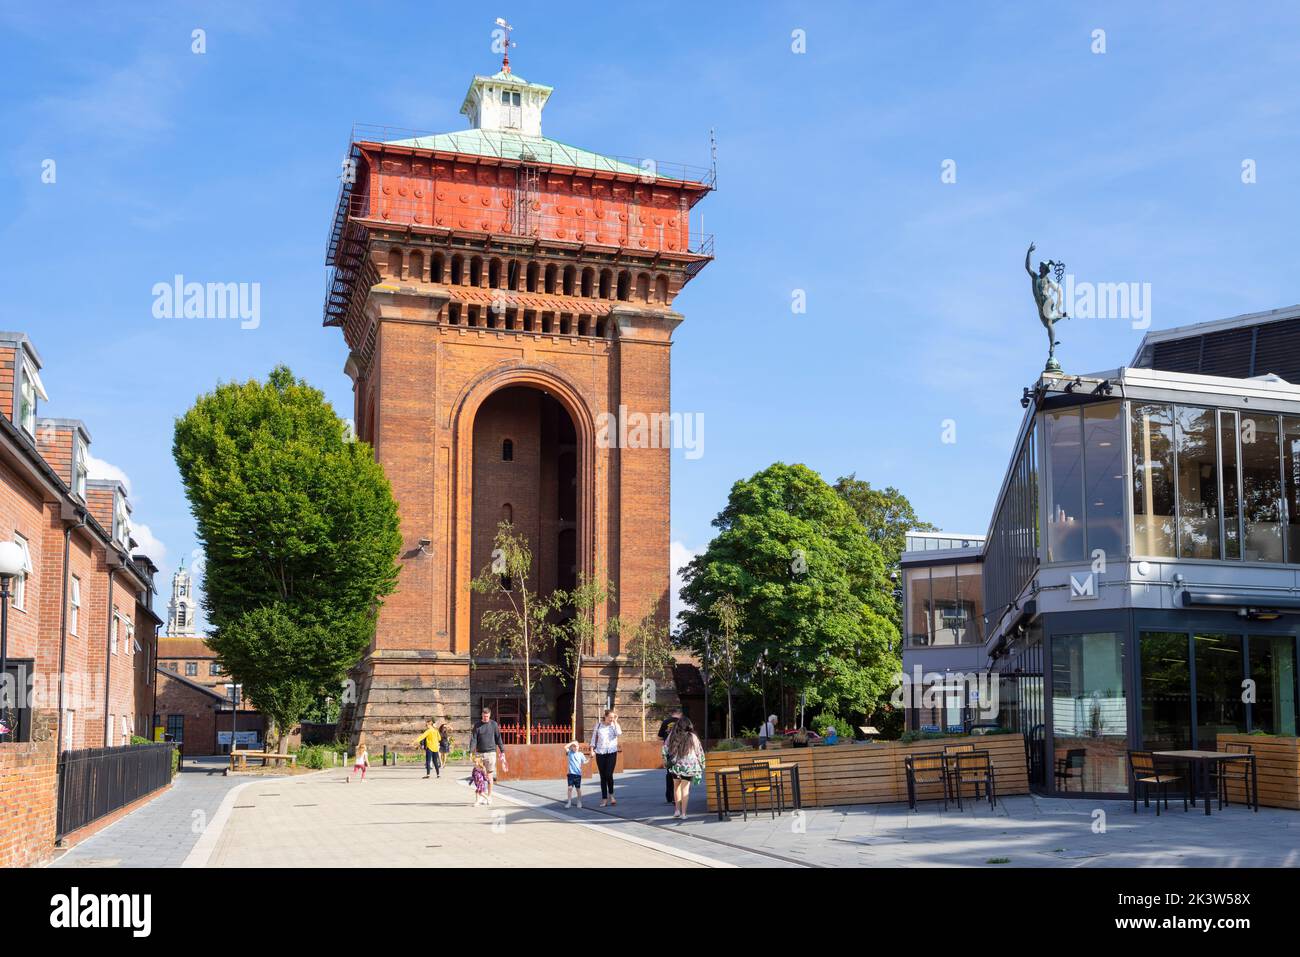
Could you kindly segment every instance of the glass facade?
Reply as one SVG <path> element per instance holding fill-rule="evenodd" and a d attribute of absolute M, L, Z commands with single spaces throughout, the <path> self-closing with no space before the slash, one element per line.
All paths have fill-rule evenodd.
<path fill-rule="evenodd" d="M 1184 632 L 1144 632 L 1140 639 L 1142 749 L 1151 750 L 1180 750 L 1192 747 L 1191 720 L 1192 710 L 1188 635 Z"/>
<path fill-rule="evenodd" d="M 1133 402 L 1130 420 L 1131 430 L 1133 510 L 1133 554 L 1153 557 L 1172 557 L 1174 553 L 1174 468 L 1173 455 L 1174 441 L 1173 408 L 1162 404 Z"/>
<path fill-rule="evenodd" d="M 912 647 L 947 646 L 982 643 L 983 594 L 981 568 L 978 561 L 918 567 L 906 567 L 905 572 L 905 587 L 907 644 Z"/>
<path fill-rule="evenodd" d="M 1288 636 L 1250 636 L 1248 640 L 1250 675 L 1254 682 L 1255 700 L 1250 709 L 1252 730 L 1261 730 L 1271 734 L 1295 736 L 1297 732 L 1297 701 L 1295 639 Z"/>
<path fill-rule="evenodd" d="M 1124 634 L 1115 632 L 1051 636 L 1052 748 L 1054 791 L 1064 793 L 1075 790 L 1099 793 L 1127 793 L 1128 724 Z"/>
<path fill-rule="evenodd" d="M 1031 428 L 1024 438 L 1013 465 L 991 529 L 983 564 L 985 606 L 993 622 L 1012 602 L 1033 576 L 1039 564 L 1038 475 L 1036 432 Z"/>
<path fill-rule="evenodd" d="M 1049 492 L 1046 560 L 1052 562 L 1078 562 L 1092 559 L 1098 551 L 1112 560 L 1123 555 L 1123 528 L 1125 484 L 1123 464 L 1123 404 L 1116 400 L 1050 411 L 1043 414 Z"/>

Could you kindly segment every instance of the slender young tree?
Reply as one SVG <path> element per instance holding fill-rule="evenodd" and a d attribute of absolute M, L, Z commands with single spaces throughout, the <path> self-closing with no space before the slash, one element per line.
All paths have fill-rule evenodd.
<path fill-rule="evenodd" d="M 711 642 L 714 655 L 713 667 L 715 676 L 724 683 L 726 690 L 727 712 L 725 737 L 734 738 L 733 705 L 734 691 L 738 676 L 738 669 L 741 641 L 741 629 L 740 610 L 732 595 L 723 595 L 714 601 L 711 612 L 718 625 Z"/>
<path fill-rule="evenodd" d="M 525 714 L 525 744 L 531 744 L 531 708 L 533 691 L 544 677 L 558 670 L 540 659 L 555 643 L 555 629 L 549 620 L 553 606 L 552 601 L 540 596 L 530 585 L 533 557 L 526 537 L 517 533 L 511 523 L 503 521 L 498 527 L 491 561 L 471 583 L 472 590 L 491 598 L 496 606 L 484 610 L 480 620 L 493 657 L 509 663 L 524 694 Z"/>
<path fill-rule="evenodd" d="M 636 663 L 640 673 L 640 687 L 638 695 L 640 700 L 641 738 L 647 740 L 646 715 L 648 701 L 653 680 L 652 676 L 661 677 L 671 673 L 671 668 L 675 661 L 673 644 L 668 627 L 659 620 L 658 604 L 632 628 L 632 634 L 627 651 L 628 657 Z"/>
<path fill-rule="evenodd" d="M 573 703 L 571 715 L 572 734 L 577 737 L 581 695 L 581 670 L 586 657 L 593 653 L 596 629 L 595 618 L 596 609 L 615 595 L 613 582 L 606 582 L 583 575 L 574 589 L 568 591 L 556 590 L 551 604 L 561 613 L 562 619 L 556 626 L 557 640 L 564 648 L 564 660 L 568 677 L 573 689 Z"/>

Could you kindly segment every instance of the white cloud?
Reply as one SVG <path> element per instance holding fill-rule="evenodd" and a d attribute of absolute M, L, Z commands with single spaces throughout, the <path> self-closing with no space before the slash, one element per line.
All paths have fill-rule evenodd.
<path fill-rule="evenodd" d="M 134 553 L 147 555 L 157 567 L 164 569 L 168 567 L 166 546 L 154 536 L 148 525 L 140 523 L 131 523 L 131 537 L 136 541 L 137 546 Z"/>
<path fill-rule="evenodd" d="M 131 494 L 131 481 L 126 472 L 120 468 L 87 452 L 86 459 L 88 477 L 92 479 L 113 480 L 121 481 L 126 490 L 129 497 Z"/>
<path fill-rule="evenodd" d="M 678 623 L 678 616 L 685 608 L 680 595 L 680 591 L 683 585 L 681 569 L 693 559 L 699 553 L 688 548 L 681 541 L 672 541 L 670 548 L 670 559 L 672 574 L 670 600 L 670 623 L 674 628 Z"/>

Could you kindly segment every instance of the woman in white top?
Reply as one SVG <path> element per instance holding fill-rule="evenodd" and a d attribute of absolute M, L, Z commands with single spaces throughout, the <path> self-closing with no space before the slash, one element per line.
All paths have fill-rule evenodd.
<path fill-rule="evenodd" d="M 616 805 L 617 801 L 614 796 L 614 773 L 619 747 L 618 742 L 622 732 L 617 720 L 617 714 L 611 709 L 605 712 L 601 722 L 594 728 L 590 743 L 595 757 L 599 774 L 601 791 L 601 806 Z"/>
<path fill-rule="evenodd" d="M 766 749 L 770 738 L 775 737 L 777 716 L 771 714 L 761 727 L 759 734 L 759 745 L 760 749 Z"/>

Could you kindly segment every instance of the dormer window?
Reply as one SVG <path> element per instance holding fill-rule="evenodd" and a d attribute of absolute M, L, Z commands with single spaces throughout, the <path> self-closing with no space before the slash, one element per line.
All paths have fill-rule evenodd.
<path fill-rule="evenodd" d="M 75 454 L 73 484 L 73 492 L 84 502 L 86 497 L 86 484 L 88 476 L 88 449 L 84 440 L 78 437 L 75 444 Z"/>
<path fill-rule="evenodd" d="M 119 546 L 126 550 L 130 551 L 130 535 L 129 512 L 125 496 L 119 492 L 116 498 L 114 521 L 114 539 Z"/>
<path fill-rule="evenodd" d="M 38 398 L 46 398 L 43 388 L 34 368 L 25 358 L 20 365 L 19 398 L 18 422 L 22 429 L 34 438 Z"/>

